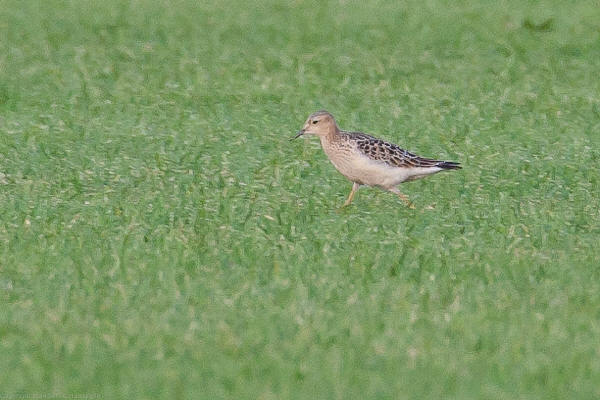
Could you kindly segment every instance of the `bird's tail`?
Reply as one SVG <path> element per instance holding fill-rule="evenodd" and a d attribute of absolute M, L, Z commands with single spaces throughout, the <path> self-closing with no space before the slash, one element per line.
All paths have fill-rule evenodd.
<path fill-rule="evenodd" d="M 445 161 L 441 161 L 437 163 L 436 162 L 435 166 L 446 170 L 460 169 L 463 167 L 461 167 L 459 162 Z"/>

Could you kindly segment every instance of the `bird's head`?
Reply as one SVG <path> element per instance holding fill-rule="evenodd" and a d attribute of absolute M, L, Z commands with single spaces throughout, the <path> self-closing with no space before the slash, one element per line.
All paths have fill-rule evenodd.
<path fill-rule="evenodd" d="M 293 139 L 295 139 L 302 135 L 309 134 L 316 135 L 320 137 L 326 136 L 329 134 L 338 130 L 335 120 L 332 114 L 324 110 L 321 110 L 310 115 L 306 121 L 303 127 L 297 134 Z"/>

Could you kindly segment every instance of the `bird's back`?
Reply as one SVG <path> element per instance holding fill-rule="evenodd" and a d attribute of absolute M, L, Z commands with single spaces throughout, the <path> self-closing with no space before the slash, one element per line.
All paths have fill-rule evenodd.
<path fill-rule="evenodd" d="M 361 132 L 342 132 L 348 139 L 356 144 L 357 149 L 367 157 L 387 164 L 392 167 L 404 168 L 419 167 L 435 167 L 444 161 L 417 156 L 417 155 L 399 147 L 398 145 L 374 137 Z"/>
<path fill-rule="evenodd" d="M 447 169 L 460 169 L 459 163 L 431 159 L 418 156 L 392 143 L 374 137 L 361 132 L 352 132 L 340 131 L 334 138 L 322 138 L 321 142 L 324 150 L 336 168 L 351 181 L 372 186 L 378 186 L 386 188 L 391 187 L 403 182 L 416 179 Z"/>

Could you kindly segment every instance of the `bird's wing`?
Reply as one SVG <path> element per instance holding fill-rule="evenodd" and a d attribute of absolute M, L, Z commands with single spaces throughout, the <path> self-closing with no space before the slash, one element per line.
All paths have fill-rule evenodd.
<path fill-rule="evenodd" d="M 443 161 L 420 157 L 403 149 L 396 145 L 360 132 L 349 132 L 347 133 L 356 144 L 359 151 L 371 159 L 383 162 L 391 166 L 401 168 L 426 167 L 435 167 Z"/>

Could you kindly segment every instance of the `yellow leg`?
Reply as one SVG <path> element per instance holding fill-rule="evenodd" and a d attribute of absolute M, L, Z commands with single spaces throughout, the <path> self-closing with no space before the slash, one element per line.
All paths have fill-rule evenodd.
<path fill-rule="evenodd" d="M 387 189 L 387 190 L 397 195 L 405 204 L 408 208 L 414 209 L 415 207 L 411 201 L 409 200 L 408 196 L 407 196 L 400 192 L 398 188 L 394 187 Z"/>
<path fill-rule="evenodd" d="M 343 205 L 342 207 L 346 207 L 347 206 L 351 203 L 356 192 L 359 188 L 361 186 L 357 183 L 353 183 L 353 185 L 350 193 L 346 201 Z"/>

